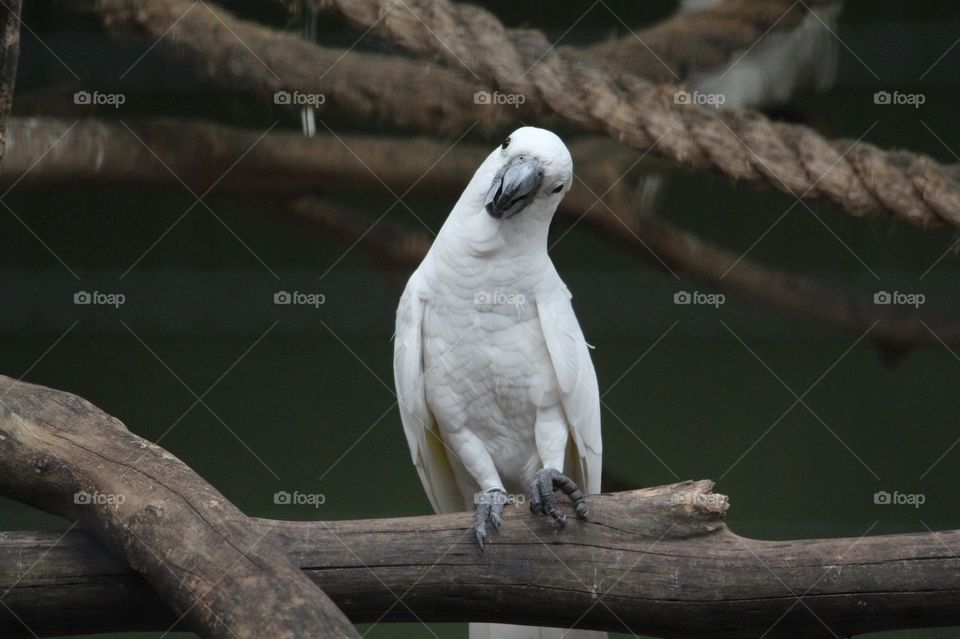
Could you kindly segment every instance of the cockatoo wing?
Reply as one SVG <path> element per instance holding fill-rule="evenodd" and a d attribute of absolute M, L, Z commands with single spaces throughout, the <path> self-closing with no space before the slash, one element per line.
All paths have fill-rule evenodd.
<path fill-rule="evenodd" d="M 435 512 L 456 512 L 464 509 L 463 497 L 457 486 L 455 476 L 436 422 L 427 405 L 424 378 L 422 326 L 424 310 L 424 302 L 420 292 L 420 276 L 418 271 L 411 278 L 402 296 L 397 312 L 394 349 L 394 376 L 401 419 L 413 462 L 416 467 L 425 491 Z"/>
<path fill-rule="evenodd" d="M 573 310 L 570 292 L 557 276 L 558 286 L 545 295 L 537 294 L 537 308 L 541 327 L 559 386 L 561 400 L 581 468 L 570 470 L 564 469 L 564 473 L 575 474 L 573 470 L 580 470 L 582 474 L 581 485 L 587 494 L 600 493 L 602 457 L 602 444 L 600 418 L 600 401 L 598 383 L 588 346 Z"/>

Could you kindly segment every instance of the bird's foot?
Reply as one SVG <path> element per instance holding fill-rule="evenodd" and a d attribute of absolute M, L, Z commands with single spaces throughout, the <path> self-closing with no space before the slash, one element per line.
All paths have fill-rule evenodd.
<path fill-rule="evenodd" d="M 503 489 L 494 488 L 486 491 L 476 493 L 474 498 L 475 504 L 475 534 L 479 545 L 482 551 L 487 536 L 486 523 L 488 519 L 496 531 L 499 531 L 502 520 L 504 507 L 509 501 L 507 494 Z"/>
<path fill-rule="evenodd" d="M 554 468 L 544 468 L 537 472 L 532 482 L 530 506 L 532 512 L 539 512 L 550 515 L 563 528 L 566 524 L 566 516 L 557 509 L 557 501 L 554 492 L 559 489 L 570 498 L 574 505 L 577 518 L 585 520 L 588 518 L 588 509 L 584 495 L 575 482 Z"/>

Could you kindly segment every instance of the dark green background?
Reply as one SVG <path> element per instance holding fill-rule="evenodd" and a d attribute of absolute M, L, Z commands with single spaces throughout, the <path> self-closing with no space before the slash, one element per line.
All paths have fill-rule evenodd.
<path fill-rule="evenodd" d="M 281 279 L 277 281 L 210 213 L 198 205 L 120 282 L 117 278 L 192 204 L 192 196 L 177 187 L 162 193 L 74 185 L 40 190 L 14 189 L 4 200 L 80 278 L 80 283 L 5 208 L 0 210 L 0 373 L 80 394 L 127 424 L 135 433 L 161 442 L 251 515 L 280 518 L 357 518 L 428 513 L 429 506 L 412 467 L 391 392 L 392 316 L 406 273 L 386 273 L 356 249 L 321 281 L 317 279 L 348 247 L 242 208 L 214 191 L 205 201 Z M 959 528 L 957 447 L 919 479 L 960 437 L 958 386 L 960 361 L 941 346 L 911 353 L 896 366 L 887 365 L 869 340 L 861 341 L 804 399 L 825 424 L 798 405 L 747 454 L 739 459 L 794 401 L 792 394 L 730 332 L 736 333 L 795 392 L 802 395 L 858 338 L 783 315 L 733 295 L 720 310 L 673 305 L 675 290 L 707 290 L 611 247 L 580 225 L 553 248 L 554 259 L 574 294 L 577 313 L 590 343 L 603 392 L 676 322 L 675 328 L 604 397 L 605 465 L 627 481 L 649 486 L 689 478 L 721 478 L 718 490 L 732 497 L 728 524 L 741 535 L 763 538 L 833 537 Z M 950 147 L 960 150 L 957 116 L 959 46 L 921 80 L 917 78 L 960 37 L 960 8 L 953 2 L 849 2 L 841 17 L 838 85 L 824 95 L 801 94 L 788 106 L 792 115 L 833 137 L 858 138 L 877 120 L 866 140 L 881 146 L 910 148 L 951 164 L 958 159 L 925 128 L 924 122 Z M 116 79 L 145 49 L 145 43 L 111 44 L 96 26 L 41 4 L 26 7 L 25 22 L 84 79 L 77 83 L 35 37 L 25 32 L 15 114 L 54 113 L 79 87 L 124 90 L 129 104 L 102 117 L 125 118 L 161 113 L 209 118 L 264 130 L 275 120 L 295 131 L 299 117 L 259 97 L 219 92 L 153 52 L 122 82 Z M 956 260 L 951 254 L 919 282 L 918 278 L 957 238 L 952 232 L 926 232 L 895 222 L 857 220 L 831 206 L 817 205 L 816 217 L 799 205 L 754 249 L 750 257 L 867 293 L 882 289 L 924 292 L 928 309 L 959 317 Z M 743 188 L 716 176 L 671 174 L 656 213 L 734 250 L 748 248 L 793 201 L 786 195 Z M 486 5 L 510 25 L 533 25 L 558 38 L 591 5 L 491 2 Z M 0 529 L 63 529 L 67 522 L 0 498 Z M 625 30 L 602 3 L 594 7 L 563 42 L 584 44 Z M 607 2 L 626 23 L 640 28 L 669 14 L 674 2 Z M 320 310 L 274 307 L 270 298 L 277 289 L 324 292 L 327 302 Z M 72 293 L 80 289 L 125 292 L 129 302 L 119 310 L 73 306 Z M 275 490 L 324 493 L 327 502 L 320 510 L 273 505 Z M 227 2 L 240 15 L 283 26 L 284 13 L 271 3 Z M 922 109 L 873 105 L 876 89 L 926 94 Z M 407 204 L 436 231 L 453 201 L 410 199 Z M 168 431 L 195 400 L 184 384 L 200 395 L 276 322 L 275 326 L 204 399 L 224 424 L 198 405 Z M 388 191 L 372 188 L 368 197 L 344 200 L 374 218 L 394 202 Z M 874 505 L 876 490 L 925 494 L 922 508 Z M 322 41 L 346 46 L 359 34 L 336 19 L 321 20 Z M 370 637 L 431 636 L 420 625 L 383 625 L 369 632 Z M 381 130 L 337 116 L 327 122 L 337 131 Z M 955 630 L 890 633 L 890 637 L 955 637 Z M 420 224 L 399 205 L 388 216 L 395 223 Z M 465 625 L 437 625 L 440 636 L 464 636 Z M 121 319 L 156 353 L 155 357 L 121 323 Z M 79 321 L 38 363 L 37 358 Z"/>

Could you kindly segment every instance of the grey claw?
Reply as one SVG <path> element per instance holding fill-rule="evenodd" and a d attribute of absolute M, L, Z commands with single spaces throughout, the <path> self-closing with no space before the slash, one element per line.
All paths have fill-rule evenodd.
<path fill-rule="evenodd" d="M 499 533 L 504 507 L 508 500 L 506 493 L 500 489 L 492 489 L 485 492 L 476 493 L 474 498 L 475 504 L 475 534 L 481 550 L 487 537 L 486 530 L 486 522 L 489 518 L 495 530 Z"/>
<path fill-rule="evenodd" d="M 495 530 L 498 532 L 500 531 L 500 526 L 502 522 L 502 516 L 495 512 L 491 512 L 490 520 Z M 502 505 L 500 508 L 502 514 Z"/>
<path fill-rule="evenodd" d="M 558 489 L 568 496 L 573 503 L 577 518 L 586 520 L 588 516 L 588 510 L 584 495 L 573 481 L 554 468 L 544 468 L 537 472 L 532 483 L 530 507 L 532 512 L 539 512 L 551 516 L 562 529 L 566 524 L 566 517 L 557 507 L 556 497 L 554 492 Z"/>
<path fill-rule="evenodd" d="M 478 503 L 475 512 L 475 533 L 477 541 L 482 551 L 486 535 L 485 522 L 490 513 L 490 507 L 488 504 Z"/>

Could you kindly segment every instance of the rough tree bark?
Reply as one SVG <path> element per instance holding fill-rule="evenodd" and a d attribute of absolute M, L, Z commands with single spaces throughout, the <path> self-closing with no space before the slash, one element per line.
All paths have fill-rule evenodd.
<path fill-rule="evenodd" d="M 824 540 L 764 541 L 739 537 L 721 523 L 727 498 L 710 492 L 711 482 L 704 481 L 591 497 L 591 522 L 572 522 L 560 533 L 549 521 L 522 508 L 508 508 L 503 527 L 481 554 L 473 539 L 470 513 L 380 520 L 292 522 L 250 519 L 255 531 L 280 548 L 357 623 L 479 620 L 593 628 L 670 638 L 841 637 L 873 631 L 960 624 L 960 561 L 950 549 L 960 547 L 960 531 Z M 3 600 L 39 637 L 70 632 L 100 632 L 167 629 L 176 617 L 136 574 L 84 532 L 74 531 L 61 538 L 60 533 L 0 533 L 0 589 L 10 591 Z M 0 635 L 12 638 L 31 636 L 9 612 L 0 607 Z"/>
<path fill-rule="evenodd" d="M 509 508 L 501 530 L 481 553 L 472 536 L 472 513 L 369 521 L 287 522 L 249 519 L 168 452 L 132 435 L 120 423 L 77 396 L 0 377 L 0 492 L 73 518 L 124 559 L 118 559 L 86 534 L 0 533 L 0 631 L 6 637 L 117 630 L 170 628 L 187 608 L 186 624 L 206 637 L 309 637 L 329 619 L 324 636 L 352 636 L 352 630 L 321 592 L 329 592 L 354 621 L 492 621 L 618 630 L 664 637 L 831 637 L 900 628 L 960 624 L 960 560 L 950 548 L 960 546 L 960 531 L 833 540 L 761 541 L 738 537 L 723 525 L 727 497 L 711 493 L 712 482 L 704 481 L 591 497 L 591 521 L 571 520 L 565 530 L 523 508 Z M 87 505 L 73 503 L 78 490 L 91 493 Z M 126 497 L 101 507 L 97 495 Z"/>
<path fill-rule="evenodd" d="M 0 493 L 79 522 L 144 577 L 186 627 L 209 639 L 359 637 L 355 629 L 323 592 L 309 580 L 225 498 L 169 452 L 129 432 L 122 423 L 77 396 L 0 376 Z"/>
<path fill-rule="evenodd" d="M 0 160 L 3 156 L 6 144 L 7 120 L 12 108 L 14 90 L 19 58 L 20 31 L 22 0 L 6 0 L 0 7 Z"/>

